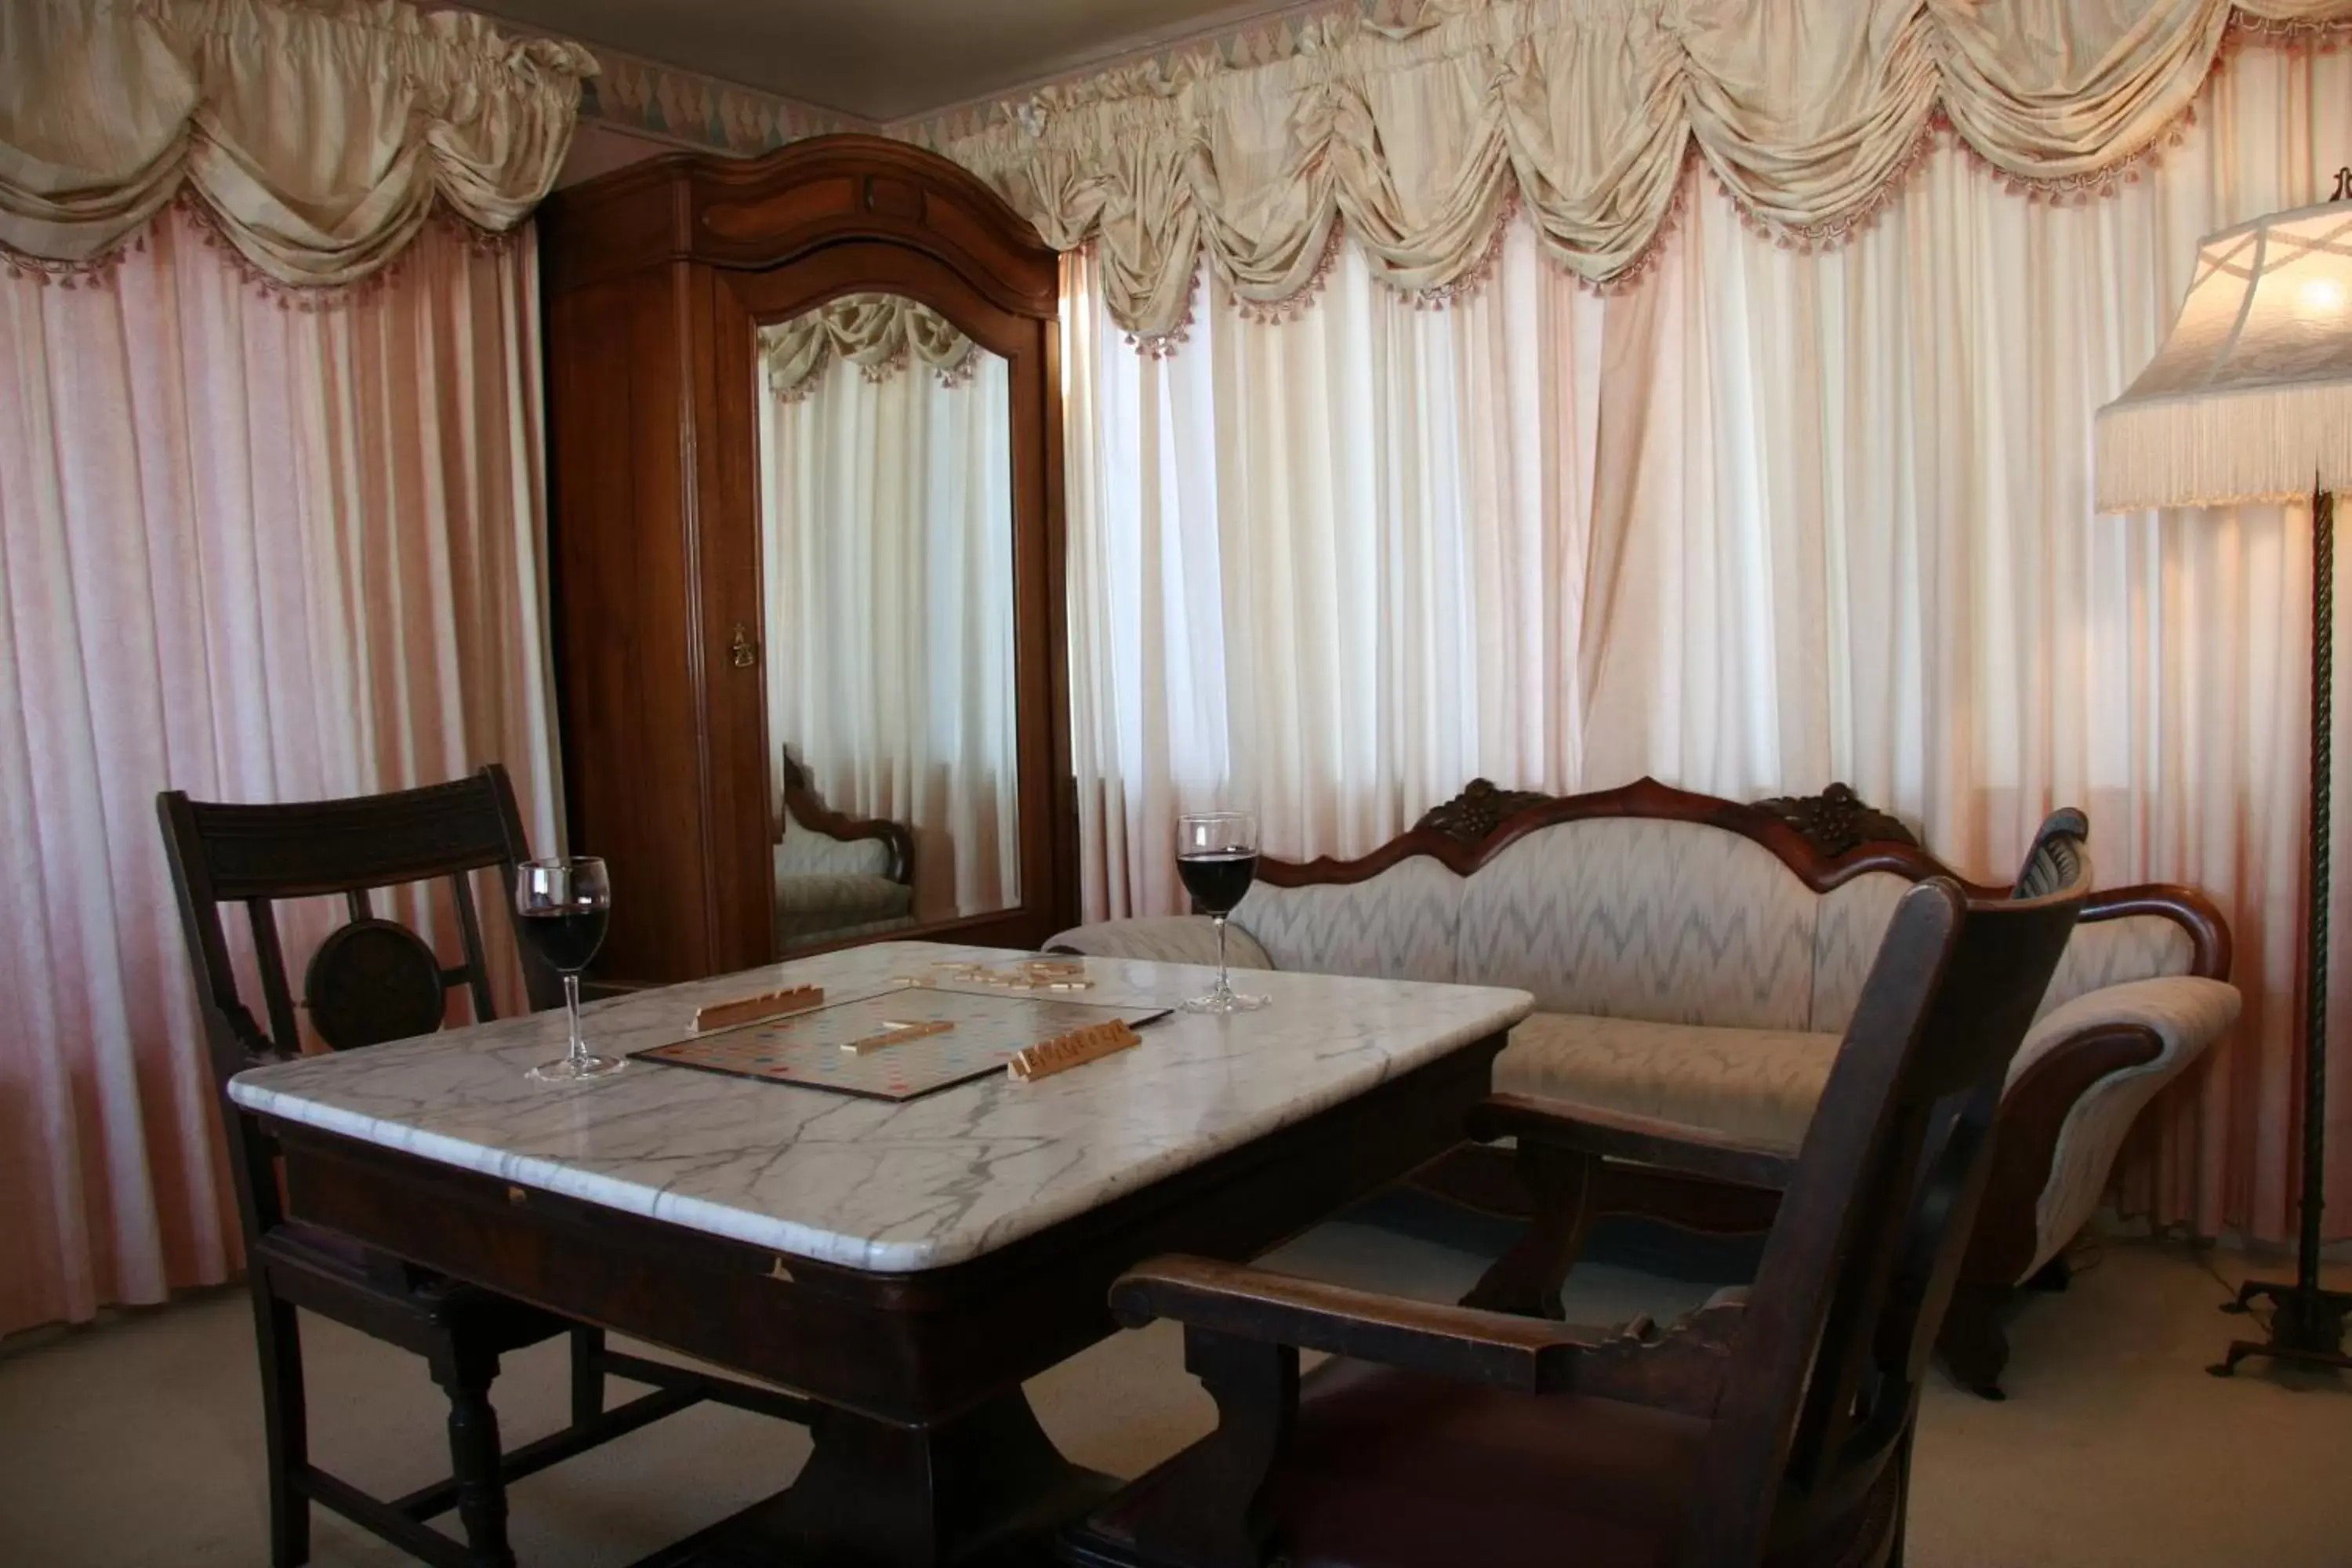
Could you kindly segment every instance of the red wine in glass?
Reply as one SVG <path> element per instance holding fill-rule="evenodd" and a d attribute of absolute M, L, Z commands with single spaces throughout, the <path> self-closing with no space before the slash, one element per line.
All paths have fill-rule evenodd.
<path fill-rule="evenodd" d="M 1217 938 L 1218 976 L 1210 993 L 1182 1002 L 1185 1011 L 1223 1015 L 1253 1010 L 1266 1005 L 1266 996 L 1237 994 L 1232 989 L 1226 958 L 1227 919 L 1253 883 L 1260 856 L 1255 818 L 1245 813 L 1219 812 L 1185 815 L 1179 822 L 1177 863 L 1180 879 L 1200 910 L 1213 917 Z"/>
<path fill-rule="evenodd" d="M 604 861 L 593 857 L 561 857 L 524 862 L 517 868 L 514 900 L 519 936 L 541 959 L 562 974 L 570 1041 L 565 1057 L 531 1068 L 529 1077 L 541 1082 L 571 1082 L 602 1076 L 622 1069 L 625 1058 L 589 1053 L 580 1023 L 579 976 L 602 945 L 609 921 L 610 885 Z"/>
<path fill-rule="evenodd" d="M 1253 882 L 1259 856 L 1255 850 L 1223 849 L 1198 854 L 1180 854 L 1177 866 L 1181 880 L 1199 910 L 1213 916 L 1226 916 L 1238 905 Z"/>
<path fill-rule="evenodd" d="M 609 907 L 586 909 L 562 908 L 520 911 L 518 931 L 539 957 L 551 968 L 562 973 L 575 973 L 585 969 L 602 945 L 609 921 Z"/>

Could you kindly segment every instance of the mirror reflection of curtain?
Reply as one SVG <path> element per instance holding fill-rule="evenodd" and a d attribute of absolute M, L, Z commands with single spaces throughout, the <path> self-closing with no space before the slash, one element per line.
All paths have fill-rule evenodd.
<path fill-rule="evenodd" d="M 914 833 L 916 918 L 927 921 L 1006 908 L 1018 901 L 1009 367 L 912 301 L 865 295 L 837 301 L 765 332 L 761 445 L 769 742 L 803 764 L 813 791 L 834 811 L 902 822 Z"/>

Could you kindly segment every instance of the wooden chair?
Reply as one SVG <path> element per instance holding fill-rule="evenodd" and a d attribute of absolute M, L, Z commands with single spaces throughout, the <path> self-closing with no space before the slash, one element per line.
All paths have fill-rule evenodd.
<path fill-rule="evenodd" d="M 1565 1163 L 1628 1157 L 1714 1179 L 1786 1189 L 1754 1286 L 1661 1331 L 1643 1321 L 1606 1332 L 1469 1307 L 1420 1303 L 1186 1257 L 1150 1261 L 1115 1283 L 1113 1310 L 1130 1327 L 1165 1317 L 1186 1325 L 1186 1363 L 1218 1402 L 1217 1431 L 1139 1480 L 1063 1541 L 1064 1561 L 1094 1568 L 1255 1568 L 1280 1554 L 1293 1568 L 1567 1568 L 1886 1563 L 1899 1562 L 1911 1436 L 1920 1384 L 1983 1189 L 2000 1089 L 2088 890 L 2087 862 L 2065 844 L 2071 874 L 2037 898 L 1971 906 L 1953 881 L 1933 878 L 1906 893 L 1889 927 L 1802 1150 L 1795 1159 L 1670 1126 L 1501 1096 L 1479 1108 L 1474 1136 L 1512 1136 Z M 1301 1379 L 1301 1348 L 1336 1357 Z"/>
<path fill-rule="evenodd" d="M 600 1331 L 404 1263 L 338 1234 L 286 1218 L 272 1142 L 257 1120 L 227 1101 L 225 1086 L 240 1070 L 296 1055 L 300 1044 L 273 906 L 279 900 L 341 895 L 351 918 L 323 942 L 306 976 L 305 1001 L 322 1040 L 347 1049 L 439 1028 L 447 989 L 467 988 L 477 1018 L 495 1016 L 471 877 L 496 868 L 510 919 L 514 869 L 530 853 L 507 774 L 494 763 L 464 781 L 372 797 L 285 805 L 206 804 L 167 791 L 157 801 L 228 1137 L 259 1349 L 270 1486 L 270 1552 L 275 1568 L 293 1568 L 310 1558 L 310 1502 L 322 1502 L 430 1563 L 483 1567 L 514 1563 L 506 1538 L 506 1483 L 709 1397 L 804 1420 L 799 1403 L 605 1350 Z M 384 1501 L 309 1463 L 297 1307 L 315 1311 L 421 1355 L 447 1395 L 452 1479 Z M 549 1436 L 502 1455 L 488 1390 L 504 1352 L 570 1333 L 572 1424 Z M 444 877 L 450 884 L 464 961 L 446 968 L 415 932 L 373 915 L 370 890 Z M 250 922 L 268 1029 L 242 1002 L 223 927 L 221 906 L 243 902 Z M 561 1005 L 558 977 L 526 959 L 527 992 L 535 1009 Z M 617 1373 L 656 1390 L 605 1411 L 604 1377 Z M 465 1546 L 421 1522 L 455 1506 L 466 1533 Z"/>
<path fill-rule="evenodd" d="M 1564 1315 L 1561 1292 L 1612 1183 L 1621 1184 L 1626 1173 L 1687 1185 L 1691 1180 L 1682 1172 L 1620 1159 L 1606 1172 L 1538 1141 L 1522 1141 L 1515 1155 L 1519 1179 L 1535 1204 L 1532 1221 L 1522 1237 L 1463 1299 L 1463 1305 L 1560 1321 Z M 1967 1258 L 1938 1334 L 1937 1349 L 1958 1384 L 1987 1398 L 2003 1398 L 1997 1382 L 2009 1352 L 1995 1313 L 2009 1291 L 1967 1281 Z M 2037 830 L 2008 897 L 2023 901 L 2047 897 L 2084 875 L 2084 844 L 2089 831 L 2086 816 L 2073 807 L 2052 812 Z M 1764 1231 L 1780 1200 L 1780 1183 L 1717 1181 L 1703 1183 L 1734 1215 L 1745 1210 L 1762 1215 L 1754 1228 Z M 1986 1245 L 1980 1226 L 1971 1246 Z M 2004 1101 L 2012 1115 L 2017 1103 L 2004 1092 Z"/>

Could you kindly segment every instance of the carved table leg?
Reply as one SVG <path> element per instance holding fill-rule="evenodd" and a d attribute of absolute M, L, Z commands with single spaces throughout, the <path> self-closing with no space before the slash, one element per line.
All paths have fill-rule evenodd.
<path fill-rule="evenodd" d="M 1042 1544 L 1054 1530 L 1115 1490 L 1115 1481 L 1070 1464 L 1039 1426 L 1024 1395 L 1017 1388 L 940 1426 L 920 1428 L 896 1426 L 829 1406 L 812 1426 L 813 1452 L 791 1489 L 640 1563 L 637 1568 L 745 1568 L 754 1564 L 822 1565 L 825 1568 L 940 1568 L 949 1564 L 1047 1561 Z"/>
<path fill-rule="evenodd" d="M 1561 1289 L 1584 1243 L 1593 1215 L 1595 1162 L 1586 1155 L 1531 1142 L 1520 1143 L 1517 1166 L 1535 1203 L 1534 1220 L 1522 1238 L 1487 1270 L 1462 1302 L 1463 1306 L 1558 1321 L 1562 1317 Z"/>
<path fill-rule="evenodd" d="M 507 1539 L 508 1507 L 501 1470 L 501 1450 L 497 1416 L 487 1393 L 499 1368 L 497 1356 L 460 1351 L 435 1358 L 432 1374 L 448 1396 L 447 1434 L 457 1494 L 457 1507 L 467 1542 L 468 1563 L 476 1568 L 512 1568 L 515 1561 Z"/>
<path fill-rule="evenodd" d="M 1110 1507 L 1072 1535 L 1065 1560 L 1099 1568 L 1181 1564 L 1185 1568 L 1260 1568 L 1272 1557 L 1272 1526 L 1257 1507 L 1259 1494 L 1295 1423 L 1299 1395 L 1298 1352 L 1293 1347 L 1247 1340 L 1197 1328 L 1186 1331 L 1186 1365 L 1216 1401 L 1220 1418 L 1215 1431 L 1129 1489 Z"/>

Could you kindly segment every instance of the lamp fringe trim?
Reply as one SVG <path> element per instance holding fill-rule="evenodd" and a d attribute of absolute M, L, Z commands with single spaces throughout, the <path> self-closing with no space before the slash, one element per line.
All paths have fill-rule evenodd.
<path fill-rule="evenodd" d="M 2352 380 L 2335 383 L 2264 388 L 2194 399 L 2180 398 L 2110 407 L 2097 417 L 2095 431 L 2095 504 L 2101 511 L 2298 500 L 2309 496 L 2315 484 L 2330 492 L 2352 489 Z"/>

